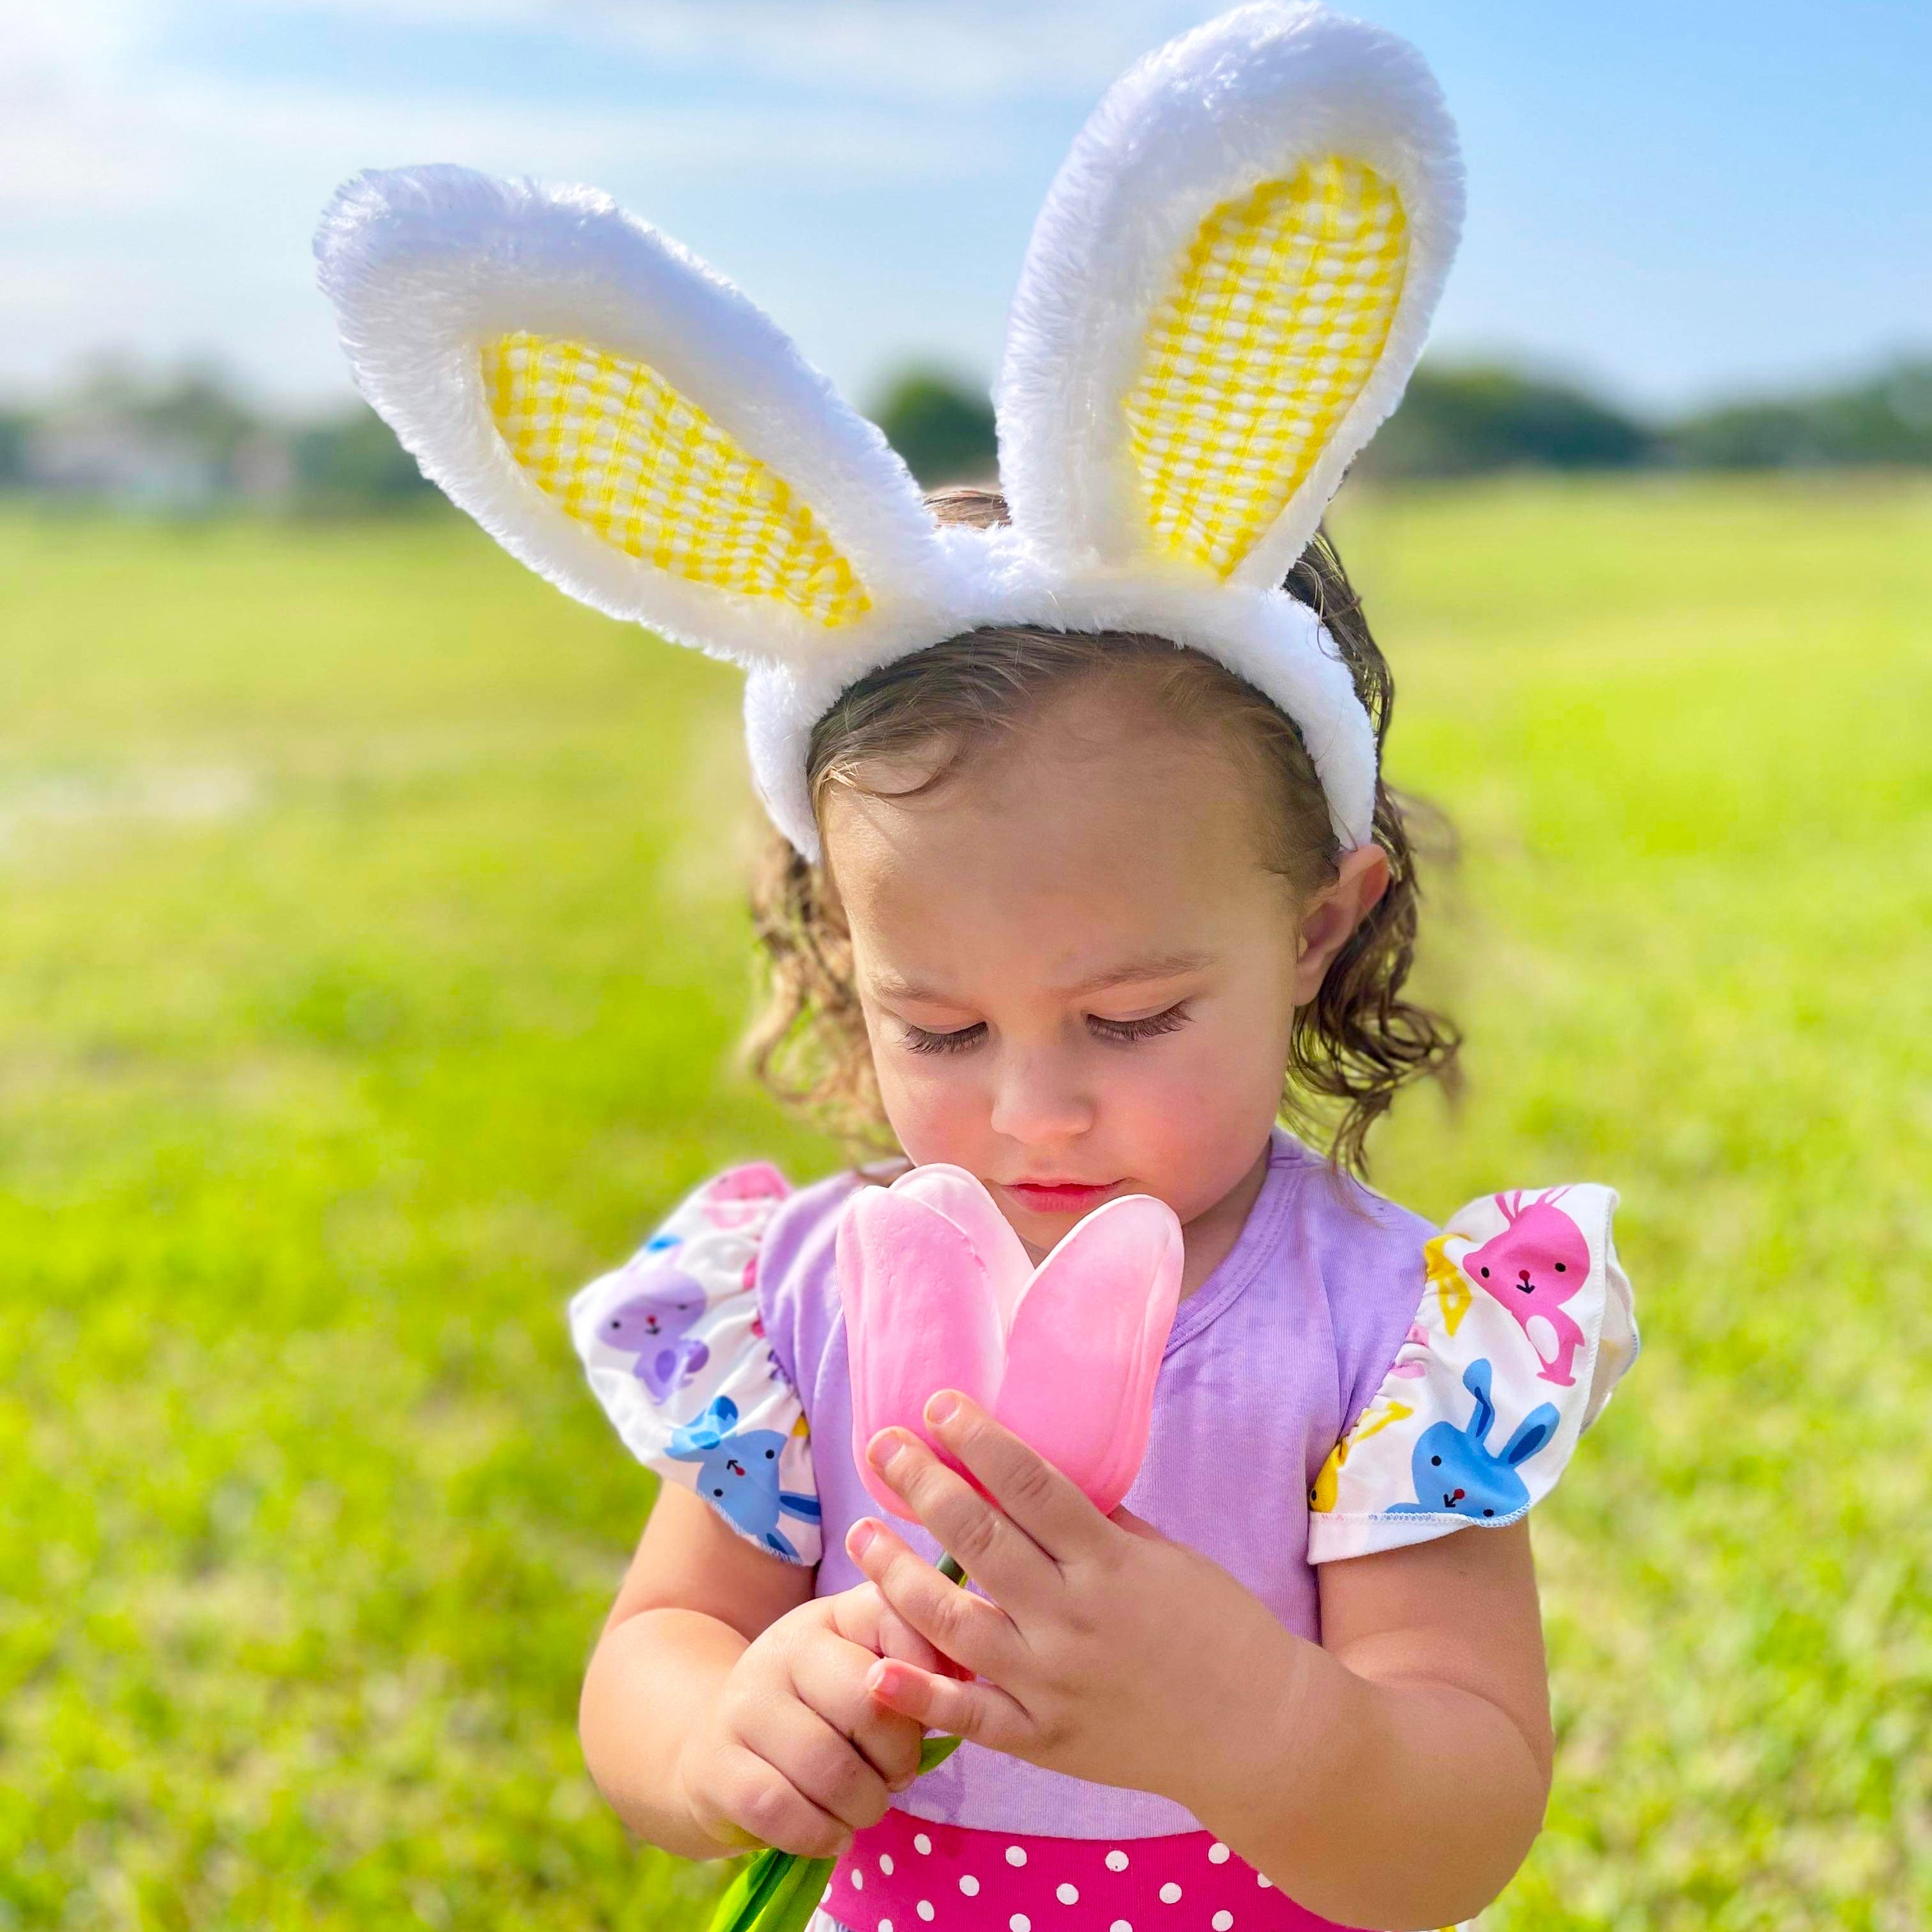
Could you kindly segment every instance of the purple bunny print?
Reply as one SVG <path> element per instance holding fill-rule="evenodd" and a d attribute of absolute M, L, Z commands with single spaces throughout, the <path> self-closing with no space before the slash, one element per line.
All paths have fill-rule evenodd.
<path fill-rule="evenodd" d="M 688 1332 L 706 1312 L 707 1300 L 703 1286 L 693 1277 L 663 1262 L 636 1270 L 637 1290 L 608 1311 L 598 1324 L 598 1338 L 614 1348 L 636 1354 L 632 1370 L 653 1402 L 661 1405 L 704 1366 L 710 1358 L 708 1346 Z"/>
<path fill-rule="evenodd" d="M 1494 1197 L 1507 1224 L 1503 1230 L 1462 1258 L 1462 1266 L 1470 1280 L 1496 1300 L 1522 1328 L 1540 1363 L 1539 1378 L 1560 1386 L 1574 1386 L 1575 1354 L 1586 1338 L 1582 1328 L 1562 1305 L 1574 1296 L 1590 1278 L 1591 1260 L 1587 1240 L 1576 1222 L 1556 1204 L 1566 1189 L 1527 1199 L 1521 1192 Z"/>
<path fill-rule="evenodd" d="M 783 1514 L 815 1523 L 820 1520 L 820 1505 L 816 1496 L 784 1490 L 780 1485 L 779 1460 L 787 1438 L 776 1430 L 761 1430 L 734 1433 L 740 1412 L 730 1398 L 719 1396 L 696 1419 L 674 1432 L 668 1452 L 674 1460 L 698 1464 L 695 1491 L 740 1532 L 790 1562 L 802 1562 L 801 1553 L 778 1526 Z"/>
<path fill-rule="evenodd" d="M 1517 1427 L 1499 1454 L 1486 1445 L 1497 1415 L 1492 1395 L 1492 1364 L 1480 1358 L 1466 1368 L 1462 1379 L 1474 1404 L 1470 1421 L 1461 1429 L 1447 1420 L 1431 1424 L 1418 1438 L 1412 1459 L 1412 1475 L 1418 1500 L 1393 1505 L 1388 1514 L 1456 1514 L 1479 1521 L 1510 1519 L 1528 1508 L 1531 1496 L 1517 1467 L 1549 1442 L 1559 1426 L 1559 1412 L 1553 1404 L 1542 1403 Z"/>

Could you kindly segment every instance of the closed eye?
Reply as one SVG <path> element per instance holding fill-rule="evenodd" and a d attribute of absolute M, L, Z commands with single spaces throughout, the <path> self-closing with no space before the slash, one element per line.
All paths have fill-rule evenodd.
<path fill-rule="evenodd" d="M 988 1030 L 984 1022 L 950 1031 L 935 1031 L 902 1022 L 902 1042 L 910 1052 L 933 1054 L 962 1052 L 979 1044 Z"/>
<path fill-rule="evenodd" d="M 1130 1043 L 1174 1032 L 1187 1023 L 1191 1016 L 1186 1001 L 1180 1002 L 1160 1012 L 1142 1018 L 1124 1021 L 1108 1019 L 1090 1014 L 1086 1017 L 1089 1029 L 1097 1038 L 1119 1043 Z"/>

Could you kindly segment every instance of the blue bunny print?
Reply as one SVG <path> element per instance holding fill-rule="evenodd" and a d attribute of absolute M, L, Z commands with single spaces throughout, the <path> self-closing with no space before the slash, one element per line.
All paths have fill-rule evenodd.
<path fill-rule="evenodd" d="M 714 1400 L 700 1415 L 674 1431 L 668 1453 L 674 1460 L 698 1464 L 696 1491 L 740 1532 L 790 1562 L 802 1561 L 798 1550 L 778 1527 L 782 1514 L 817 1522 L 821 1510 L 816 1497 L 784 1490 L 780 1486 L 778 1460 L 787 1438 L 774 1430 L 733 1433 L 740 1414 L 735 1402 L 722 1396 Z"/>
<path fill-rule="evenodd" d="M 1546 1444 L 1556 1432 L 1560 1412 L 1547 1402 L 1534 1410 L 1512 1434 L 1499 1455 L 1486 1447 L 1497 1414 L 1492 1397 L 1492 1364 L 1480 1358 L 1468 1364 L 1461 1379 L 1475 1400 L 1471 1420 L 1460 1430 L 1448 1420 L 1435 1423 L 1422 1432 L 1412 1453 L 1412 1472 L 1418 1501 L 1394 1504 L 1387 1514 L 1454 1514 L 1478 1521 L 1512 1516 L 1528 1507 L 1530 1495 L 1517 1468 Z"/>

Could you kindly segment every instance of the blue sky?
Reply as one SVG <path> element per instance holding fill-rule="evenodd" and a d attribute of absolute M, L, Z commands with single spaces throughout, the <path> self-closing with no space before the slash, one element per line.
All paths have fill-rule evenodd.
<path fill-rule="evenodd" d="M 599 184 L 707 257 L 778 317 L 812 358 L 861 400 L 888 370 L 916 358 L 986 377 L 1033 214 L 1070 138 L 1108 80 L 1142 50 L 1219 10 L 1211 0 L 9 0 L 8 49 L 0 65 L 0 391 L 32 393 L 97 353 L 218 359 L 267 396 L 307 404 L 347 392 L 306 251 L 315 216 L 336 182 L 363 166 L 434 159 Z M 1357 0 L 1355 10 L 1414 39 L 1437 69 L 1462 126 L 1471 168 L 1471 221 L 1436 338 L 1447 353 L 1510 355 L 1585 376 L 1642 407 L 1834 376 L 1932 338 L 1932 7 L 1897 0 Z"/>

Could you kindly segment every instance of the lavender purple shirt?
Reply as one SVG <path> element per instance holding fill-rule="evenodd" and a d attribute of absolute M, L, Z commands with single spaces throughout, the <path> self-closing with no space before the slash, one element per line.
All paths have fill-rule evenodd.
<path fill-rule="evenodd" d="M 1264 1186 L 1231 1252 L 1178 1312 L 1156 1385 L 1147 1455 L 1126 1505 L 1162 1532 L 1222 1564 L 1298 1635 L 1319 1639 L 1316 1574 L 1307 1560 L 1310 1485 L 1394 1363 L 1424 1293 L 1426 1222 L 1343 1178 L 1286 1132 L 1276 1131 Z M 854 1466 L 845 1334 L 832 1264 L 837 1212 L 856 1181 L 846 1174 L 799 1191 L 777 1208 L 761 1242 L 758 1276 L 761 1318 L 778 1363 L 800 1393 L 808 1423 L 824 1534 L 817 1594 L 838 1592 L 862 1580 L 843 1548 L 847 1528 L 875 1509 Z M 1077 1780 L 967 1744 L 898 1802 L 916 1816 L 979 1828 L 1078 1837 L 1146 1838 L 1198 1828 L 1185 1808 L 1162 1797 Z M 915 1526 L 908 1540 L 932 1558 L 938 1547 Z"/>

